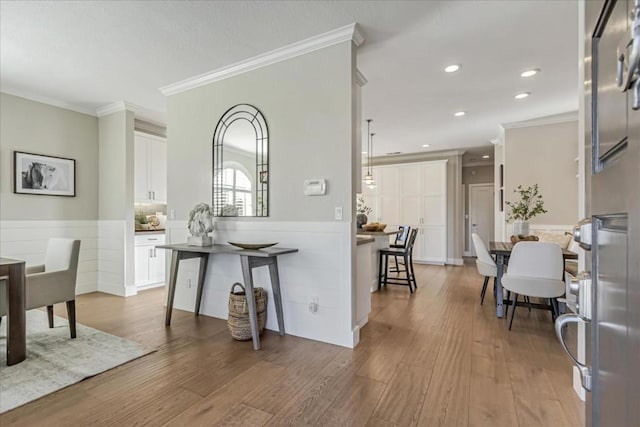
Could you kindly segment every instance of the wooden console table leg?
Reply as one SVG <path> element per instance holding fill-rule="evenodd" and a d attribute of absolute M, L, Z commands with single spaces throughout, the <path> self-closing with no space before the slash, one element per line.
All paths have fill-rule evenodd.
<path fill-rule="evenodd" d="M 250 257 L 246 256 L 241 256 L 241 263 L 245 287 L 247 301 L 253 341 L 254 350 L 260 350 L 260 345 L 259 330 L 257 318 L 257 313 L 255 301 L 253 280 L 251 266 Z"/>
<path fill-rule="evenodd" d="M 195 316 L 199 315 L 205 278 L 208 263 L 209 253 L 204 253 L 200 255 L 199 272 L 197 290 L 195 310 L 194 312 Z"/>
<path fill-rule="evenodd" d="M 171 322 L 171 318 L 174 299 L 177 279 L 180 256 L 179 251 L 175 250 L 172 250 L 171 262 L 167 295 L 166 314 L 165 325 L 169 326 Z"/>
<path fill-rule="evenodd" d="M 274 300 L 276 311 L 279 330 L 279 334 L 284 337 L 285 333 L 285 330 L 283 312 L 283 308 L 278 269 L 277 257 L 273 257 L 272 263 L 269 266 L 270 277 L 271 281 Z"/>

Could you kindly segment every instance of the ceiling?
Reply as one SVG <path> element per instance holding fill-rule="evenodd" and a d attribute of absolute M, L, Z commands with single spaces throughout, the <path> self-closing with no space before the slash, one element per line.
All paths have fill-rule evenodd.
<path fill-rule="evenodd" d="M 1 1 L 0 6 L 0 90 L 33 99 L 54 101 L 81 111 L 94 112 L 98 107 L 124 100 L 136 106 L 140 118 L 163 123 L 166 102 L 159 88 L 355 22 L 359 24 L 366 41 L 358 50 L 358 67 L 369 82 L 363 89 L 363 118 L 373 118 L 372 129 L 376 134 L 374 156 L 392 152 L 414 152 L 485 146 L 489 149 L 489 140 L 497 136 L 499 124 L 520 121 L 578 109 L 577 1 L 426 1 L 422 2 L 352 1 L 235 1 L 231 2 L 161 1 Z M 520 71 L 539 67 L 542 71 L 531 79 L 520 78 Z M 462 63 L 462 70 L 451 74 L 443 73 L 444 66 Z M 524 100 L 514 100 L 514 94 L 525 91 L 533 94 Z M 455 111 L 467 111 L 466 117 L 453 117 Z"/>

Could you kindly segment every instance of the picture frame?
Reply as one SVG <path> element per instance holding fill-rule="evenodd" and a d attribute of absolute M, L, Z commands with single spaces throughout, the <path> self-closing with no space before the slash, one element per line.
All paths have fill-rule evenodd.
<path fill-rule="evenodd" d="M 263 184 L 269 183 L 268 182 L 268 171 L 262 171 L 260 172 L 259 173 L 259 182 Z"/>
<path fill-rule="evenodd" d="M 19 194 L 54 196 L 76 197 L 76 163 L 75 159 L 39 154 L 18 151 L 14 151 L 14 193 Z"/>

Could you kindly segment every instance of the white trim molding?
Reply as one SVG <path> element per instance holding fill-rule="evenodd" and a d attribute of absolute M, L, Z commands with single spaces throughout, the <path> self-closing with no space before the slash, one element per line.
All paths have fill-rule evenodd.
<path fill-rule="evenodd" d="M 346 26 L 276 49 L 230 65 L 159 88 L 164 96 L 171 96 L 192 89 L 270 65 L 347 41 L 352 41 L 357 48 L 364 42 L 364 38 L 355 22 Z"/>
<path fill-rule="evenodd" d="M 118 101 L 99 107 L 95 111 L 95 115 L 98 117 L 102 117 L 114 113 L 127 110 L 135 112 L 136 110 L 135 106 L 125 101 Z"/>
<path fill-rule="evenodd" d="M 10 95 L 30 100 L 36 102 L 60 108 L 67 110 L 92 116 L 96 116 L 95 110 L 91 108 L 79 106 L 79 105 L 69 103 L 65 101 L 34 94 L 21 92 L 12 88 L 8 89 L 3 87 L 1 92 Z"/>
<path fill-rule="evenodd" d="M 505 129 L 509 129 L 527 127 L 545 125 L 568 122 L 574 121 L 578 121 L 578 113 L 579 112 L 575 111 L 568 112 L 554 115 L 537 118 L 518 122 L 506 123 L 500 125 Z"/>

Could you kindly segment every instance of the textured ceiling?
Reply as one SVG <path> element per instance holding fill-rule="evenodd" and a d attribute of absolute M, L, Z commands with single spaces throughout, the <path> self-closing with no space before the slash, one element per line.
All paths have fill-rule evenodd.
<path fill-rule="evenodd" d="M 1 1 L 0 6 L 0 90 L 32 98 L 58 100 L 89 111 L 121 99 L 139 106 L 141 117 L 156 121 L 164 120 L 165 100 L 157 88 L 228 65 L 283 46 L 357 21 L 367 41 L 358 51 L 358 66 L 369 82 L 363 89 L 364 118 L 373 118 L 372 129 L 377 133 L 374 156 L 394 151 L 408 152 L 423 151 L 422 144 L 431 144 L 430 151 L 488 145 L 488 140 L 496 136 L 499 123 L 520 121 L 577 109 L 577 3 L 573 1 L 456 1 L 400 2 L 316 1 L 310 2 L 244 1 L 222 2 L 143 1 L 43 2 Z M 530 79 L 522 79 L 518 73 L 527 68 L 542 68 L 542 73 Z M 441 69 L 451 63 L 462 63 L 460 72 L 446 75 Z M 522 91 L 533 92 L 531 97 L 517 102 L 512 95 Z M 464 118 L 455 118 L 452 113 L 462 110 L 469 112 Z"/>

